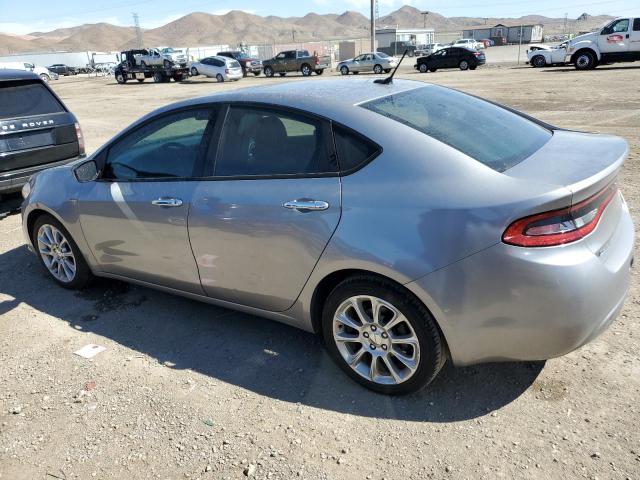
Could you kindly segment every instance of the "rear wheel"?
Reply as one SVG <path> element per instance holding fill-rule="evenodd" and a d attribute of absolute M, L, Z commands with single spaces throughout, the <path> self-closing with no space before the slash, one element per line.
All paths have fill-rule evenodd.
<path fill-rule="evenodd" d="M 428 385 L 435 377 L 445 362 L 444 346 L 434 319 L 425 307 L 413 296 L 397 284 L 377 277 L 364 275 L 352 277 L 340 283 L 330 294 L 324 306 L 322 319 L 323 335 L 330 356 L 353 380 L 377 392 L 389 394 L 404 394 L 414 392 Z"/>
<path fill-rule="evenodd" d="M 303 76 L 310 76 L 312 72 L 312 70 L 311 66 L 307 64 L 303 64 L 301 68 L 301 72 Z"/>
<path fill-rule="evenodd" d="M 69 233 L 58 220 L 47 214 L 38 217 L 31 232 L 33 243 L 41 264 L 58 284 L 68 289 L 80 289 L 87 285 L 92 276 L 91 272 L 74 240 Z"/>
<path fill-rule="evenodd" d="M 391 69 L 385 69 L 384 72 L 388 74 L 389 73 L 391 72 Z"/>
<path fill-rule="evenodd" d="M 286 76 L 286 72 L 279 72 L 279 76 L 283 77 Z"/>
<path fill-rule="evenodd" d="M 475 70 L 477 67 L 477 65 L 471 65 L 470 67 L 469 65 L 469 70 Z"/>
<path fill-rule="evenodd" d="M 224 82 L 224 78 L 222 74 L 220 74 L 220 73 L 216 75 L 216 80 L 221 83 L 222 82 Z"/>
<path fill-rule="evenodd" d="M 343 75 L 348 75 L 349 73 L 349 68 L 345 65 L 343 65 L 340 69 L 340 73 Z"/>
<path fill-rule="evenodd" d="M 381 74 L 383 71 L 382 65 L 376 64 L 373 69 L 374 73 L 377 74 Z"/>
<path fill-rule="evenodd" d="M 532 58 L 531 63 L 532 67 L 541 68 L 545 66 L 546 66 L 546 62 L 545 58 L 541 55 L 537 55 Z"/>
<path fill-rule="evenodd" d="M 437 71 L 437 68 L 429 68 L 429 72 L 433 73 Z"/>
<path fill-rule="evenodd" d="M 428 71 L 428 67 L 427 64 L 423 63 L 419 65 L 419 71 L 422 73 L 426 73 Z"/>
<path fill-rule="evenodd" d="M 324 69 L 316 69 L 315 72 L 318 75 L 322 75 L 324 71 Z"/>
<path fill-rule="evenodd" d="M 264 68 L 264 72 L 265 76 L 270 78 L 273 77 L 274 73 L 274 71 L 272 67 L 268 66 Z"/>
<path fill-rule="evenodd" d="M 469 68 L 469 64 L 467 60 L 461 60 L 459 64 L 459 67 L 461 71 L 464 71 L 468 69 Z"/>
<path fill-rule="evenodd" d="M 164 79 L 164 77 L 161 72 L 156 72 L 153 77 L 153 81 L 156 83 L 162 83 Z"/>
<path fill-rule="evenodd" d="M 256 77 L 260 75 L 261 73 L 260 71 L 257 71 L 253 72 Z"/>

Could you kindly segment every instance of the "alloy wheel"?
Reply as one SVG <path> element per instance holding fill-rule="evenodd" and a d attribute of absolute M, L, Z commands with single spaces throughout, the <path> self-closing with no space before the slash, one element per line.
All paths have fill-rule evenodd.
<path fill-rule="evenodd" d="M 53 276 L 58 280 L 64 283 L 69 283 L 73 281 L 76 275 L 77 265 L 70 243 L 65 237 L 63 233 L 54 226 L 49 224 L 44 224 L 38 229 L 37 238 L 38 250 L 43 261 L 46 267 Z"/>
<path fill-rule="evenodd" d="M 333 337 L 339 352 L 344 360 L 354 371 L 367 380 L 382 385 L 393 385 L 402 383 L 411 378 L 418 368 L 420 360 L 420 347 L 418 338 L 411 324 L 402 312 L 390 303 L 378 297 L 358 295 L 348 298 L 337 309 L 333 318 Z"/>

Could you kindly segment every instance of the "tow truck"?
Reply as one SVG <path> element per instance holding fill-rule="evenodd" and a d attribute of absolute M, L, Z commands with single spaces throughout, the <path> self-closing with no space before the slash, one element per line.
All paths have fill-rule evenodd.
<path fill-rule="evenodd" d="M 177 63 L 171 59 L 164 58 L 162 62 L 155 62 L 151 63 L 145 60 L 150 58 L 156 50 L 139 49 L 137 50 L 129 50 L 121 52 L 121 62 L 116 68 L 114 74 L 118 84 L 124 84 L 129 80 L 136 80 L 140 83 L 151 77 L 155 83 L 169 82 L 171 78 L 178 83 L 188 77 L 188 67 L 186 63 Z"/>

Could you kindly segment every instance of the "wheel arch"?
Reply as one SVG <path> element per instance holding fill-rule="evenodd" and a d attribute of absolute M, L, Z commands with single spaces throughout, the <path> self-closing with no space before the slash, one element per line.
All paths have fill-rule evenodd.
<path fill-rule="evenodd" d="M 575 63 L 576 60 L 579 55 L 587 52 L 591 54 L 595 57 L 596 61 L 600 61 L 601 57 L 600 53 L 593 48 L 589 47 L 581 47 L 583 48 L 579 48 L 576 52 L 572 54 L 571 59 L 571 63 Z"/>

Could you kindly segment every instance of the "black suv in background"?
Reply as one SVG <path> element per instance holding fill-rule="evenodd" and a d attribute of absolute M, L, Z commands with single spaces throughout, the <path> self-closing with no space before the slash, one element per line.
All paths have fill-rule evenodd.
<path fill-rule="evenodd" d="M 486 63 L 486 59 L 485 54 L 481 51 L 464 47 L 453 47 L 440 49 L 429 55 L 418 58 L 414 68 L 422 73 L 426 73 L 427 71 L 434 72 L 438 69 L 445 68 L 458 68 L 461 70 L 475 70 L 478 66 Z"/>
<path fill-rule="evenodd" d="M 72 67 L 62 64 L 55 64 L 48 67 L 46 68 L 51 71 L 63 76 L 76 75 L 78 72 L 76 68 Z"/>
<path fill-rule="evenodd" d="M 85 155 L 84 142 L 79 124 L 74 116 L 51 89 L 35 73 L 17 70 L 0 69 L 0 195 L 19 191 L 31 175 L 47 168 L 68 163 Z"/>

